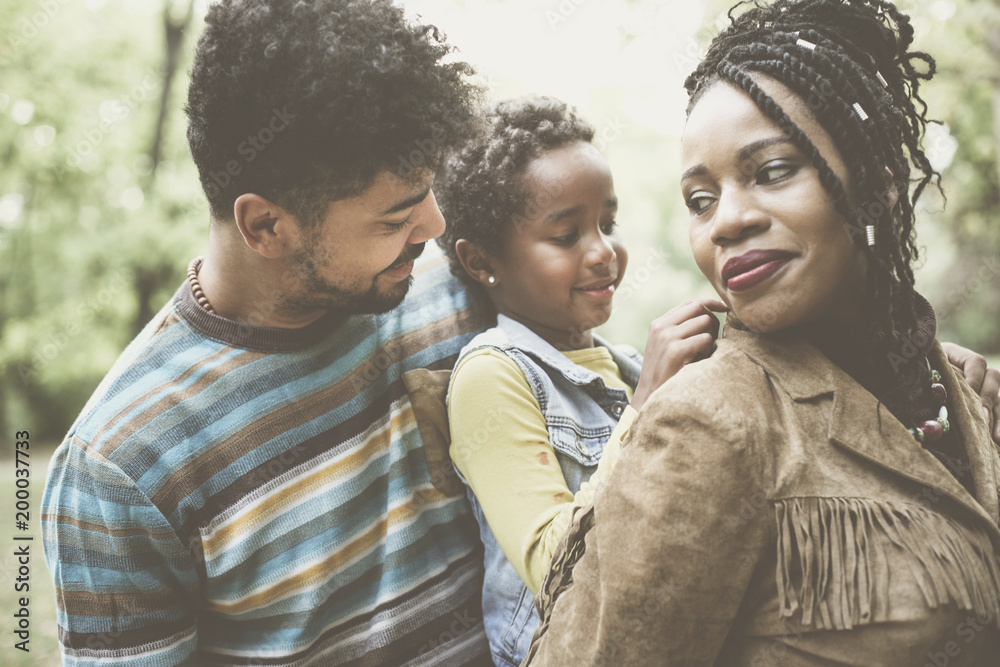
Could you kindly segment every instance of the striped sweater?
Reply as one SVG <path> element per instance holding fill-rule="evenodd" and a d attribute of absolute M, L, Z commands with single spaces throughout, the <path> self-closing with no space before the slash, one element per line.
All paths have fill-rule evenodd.
<path fill-rule="evenodd" d="M 399 376 L 414 367 L 447 368 L 482 323 L 440 256 L 425 261 L 404 304 L 390 313 L 336 320 L 332 314 L 301 330 L 251 328 L 199 309 L 187 283 L 123 353 L 78 418 L 51 462 L 43 503 L 42 525 L 46 560 L 55 582 L 60 637 L 65 665 L 445 665 L 490 664 L 481 619 L 482 556 L 474 522 L 463 498 L 444 497 L 431 483 L 413 412 Z"/>

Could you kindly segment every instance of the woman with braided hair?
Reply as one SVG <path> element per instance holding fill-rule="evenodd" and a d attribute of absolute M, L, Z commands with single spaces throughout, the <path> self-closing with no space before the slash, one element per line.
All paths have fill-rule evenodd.
<path fill-rule="evenodd" d="M 657 391 L 640 411 L 608 483 L 589 509 L 582 510 L 556 554 L 538 598 L 542 617 L 526 665 L 997 665 L 1000 654 L 1000 502 L 1000 458 L 978 399 L 953 370 L 937 342 L 934 310 L 914 289 L 914 204 L 927 185 L 939 179 L 919 144 L 928 120 L 918 87 L 935 73 L 933 58 L 910 50 L 914 34 L 907 15 L 882 0 L 779 0 L 741 3 L 730 14 L 732 25 L 714 39 L 705 60 L 685 82 L 690 98 L 683 145 L 682 192 L 690 212 L 690 239 L 695 260 L 730 310 L 714 356 L 686 367 Z"/>

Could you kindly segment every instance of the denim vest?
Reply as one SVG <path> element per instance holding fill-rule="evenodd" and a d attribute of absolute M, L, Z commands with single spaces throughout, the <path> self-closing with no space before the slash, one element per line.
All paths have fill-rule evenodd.
<path fill-rule="evenodd" d="M 546 422 L 549 437 L 569 490 L 575 494 L 594 472 L 607 442 L 628 403 L 625 390 L 606 386 L 600 375 L 575 364 L 551 345 L 522 324 L 498 314 L 498 326 L 479 334 L 460 352 L 459 361 L 472 351 L 486 347 L 494 348 L 515 362 L 524 374 Z M 533 605 L 534 597 L 503 552 L 488 525 L 477 500 L 466 484 L 467 494 L 479 524 L 481 538 L 485 548 L 485 577 L 483 589 L 483 607 L 484 623 L 494 662 L 503 667 L 517 667 L 525 657 L 539 619 Z M 614 348 L 595 334 L 594 343 L 608 348 L 626 384 L 635 389 L 641 369 L 641 356 Z"/>

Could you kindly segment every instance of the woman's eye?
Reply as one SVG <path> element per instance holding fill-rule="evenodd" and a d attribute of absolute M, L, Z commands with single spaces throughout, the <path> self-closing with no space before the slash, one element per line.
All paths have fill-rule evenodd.
<path fill-rule="evenodd" d="M 772 183 L 792 175 L 798 170 L 798 166 L 782 163 L 780 164 L 767 165 L 758 171 L 756 180 L 757 184 L 762 185 Z"/>
<path fill-rule="evenodd" d="M 688 198 L 685 201 L 687 208 L 693 213 L 697 214 L 702 212 L 710 206 L 714 202 L 714 198 L 704 194 L 699 193 Z"/>
<path fill-rule="evenodd" d="M 609 235 L 614 232 L 618 225 L 616 220 L 611 220 L 601 225 L 601 230 L 605 235 Z"/>

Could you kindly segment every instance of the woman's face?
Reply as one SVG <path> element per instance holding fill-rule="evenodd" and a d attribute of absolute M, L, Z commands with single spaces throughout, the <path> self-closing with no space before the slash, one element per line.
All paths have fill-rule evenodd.
<path fill-rule="evenodd" d="M 719 82 L 704 94 L 689 115 L 683 139 L 681 191 L 690 211 L 690 240 L 696 263 L 732 311 L 751 330 L 764 333 L 822 319 L 847 320 L 859 316 L 866 264 L 864 254 L 852 244 L 846 220 L 836 211 L 833 200 L 821 183 L 818 172 L 781 129 L 760 110 L 747 94 L 726 82 Z M 798 96 L 779 82 L 761 75 L 754 78 L 809 138 L 850 192 L 847 170 L 833 142 Z"/>

